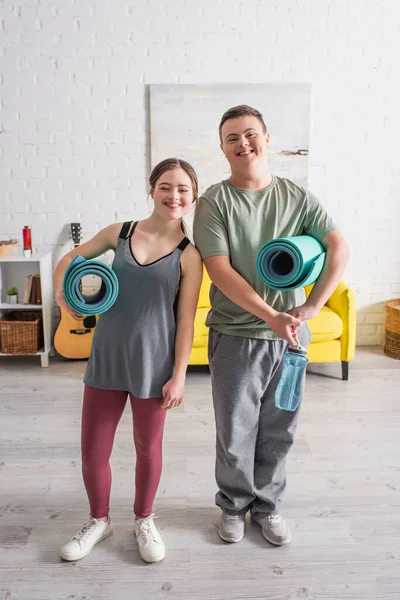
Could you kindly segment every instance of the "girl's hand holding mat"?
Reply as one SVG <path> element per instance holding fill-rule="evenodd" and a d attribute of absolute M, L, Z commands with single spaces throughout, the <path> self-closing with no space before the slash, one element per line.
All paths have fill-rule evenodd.
<path fill-rule="evenodd" d="M 72 309 L 68 304 L 65 299 L 64 294 L 62 290 L 60 290 L 55 292 L 55 298 L 58 305 L 66 312 L 75 316 L 81 317 L 83 315 L 79 315 L 75 312 Z"/>

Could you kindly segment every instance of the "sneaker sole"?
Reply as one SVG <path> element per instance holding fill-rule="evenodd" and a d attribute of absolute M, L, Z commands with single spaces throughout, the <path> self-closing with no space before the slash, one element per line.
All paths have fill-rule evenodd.
<path fill-rule="evenodd" d="M 291 542 L 291 539 L 290 534 L 288 538 L 280 542 L 275 541 L 267 537 L 267 536 L 263 531 L 262 533 L 263 537 L 270 543 L 276 546 L 280 546 L 288 544 Z"/>
<path fill-rule="evenodd" d="M 221 539 L 226 542 L 231 543 L 236 543 L 240 542 L 243 538 L 244 536 L 244 532 L 241 536 L 241 537 L 234 539 L 235 538 L 230 538 L 224 537 L 220 531 L 218 529 L 218 533 Z"/>
<path fill-rule="evenodd" d="M 150 558 L 150 557 L 145 558 L 141 553 L 139 548 L 139 554 L 143 561 L 147 563 L 154 563 L 162 561 L 165 557 L 165 551 L 161 556 L 161 554 Z"/>
<path fill-rule="evenodd" d="M 89 548 L 86 552 L 72 555 L 61 552 L 61 558 L 66 561 L 74 561 L 79 560 L 87 556 L 91 551 L 95 545 L 96 545 L 108 537 L 114 532 L 111 528 L 110 530 L 97 540 L 93 546 Z"/>

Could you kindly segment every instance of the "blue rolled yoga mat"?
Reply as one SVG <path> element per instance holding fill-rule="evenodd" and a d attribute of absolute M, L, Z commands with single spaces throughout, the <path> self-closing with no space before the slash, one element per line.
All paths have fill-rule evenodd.
<path fill-rule="evenodd" d="M 113 270 L 104 262 L 96 260 L 86 260 L 81 255 L 76 255 L 66 270 L 63 281 L 63 291 L 65 300 L 70 307 L 76 314 L 85 315 L 99 315 L 109 310 L 114 303 L 118 295 L 119 289 L 119 285 L 117 277 Z M 87 275 L 97 275 L 102 281 L 99 291 L 93 294 L 83 294 L 80 289 L 80 280 Z"/>
<path fill-rule="evenodd" d="M 325 250 L 319 241 L 310 236 L 297 236 L 289 238 L 277 238 L 264 244 L 257 255 L 256 264 L 257 273 L 260 278 L 268 287 L 280 291 L 290 291 L 314 283 L 322 271 L 325 260 Z"/>

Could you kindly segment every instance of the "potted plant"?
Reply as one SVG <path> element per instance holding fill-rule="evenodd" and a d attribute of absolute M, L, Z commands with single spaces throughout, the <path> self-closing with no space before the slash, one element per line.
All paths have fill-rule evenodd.
<path fill-rule="evenodd" d="M 8 288 L 7 297 L 7 303 L 10 304 L 17 304 L 18 302 L 18 291 L 16 287 L 12 286 Z"/>

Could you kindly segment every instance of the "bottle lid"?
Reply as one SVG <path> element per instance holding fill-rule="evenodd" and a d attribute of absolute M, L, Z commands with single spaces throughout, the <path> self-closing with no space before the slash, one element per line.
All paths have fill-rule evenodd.
<path fill-rule="evenodd" d="M 289 346 L 289 347 L 288 351 L 295 354 L 306 355 L 307 353 L 307 349 L 302 346 L 299 341 L 298 337 L 296 333 L 294 333 L 293 336 L 295 340 L 297 345 L 293 346 Z"/>
<path fill-rule="evenodd" d="M 296 354 L 306 356 L 307 352 L 307 350 L 303 347 L 302 346 L 298 347 L 293 346 L 289 346 L 288 352 L 289 352 L 292 354 Z"/>

